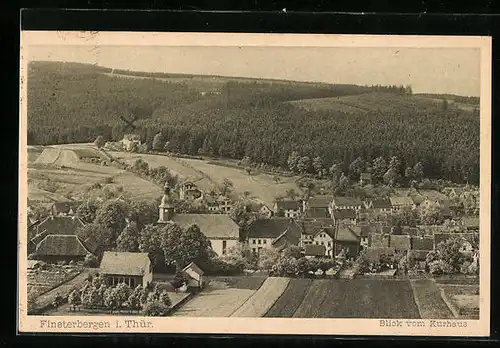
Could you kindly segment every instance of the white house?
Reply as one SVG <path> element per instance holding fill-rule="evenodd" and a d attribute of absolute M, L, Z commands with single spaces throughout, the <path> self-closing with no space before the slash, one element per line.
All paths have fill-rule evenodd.
<path fill-rule="evenodd" d="M 357 211 L 361 209 L 363 205 L 362 201 L 356 198 L 350 197 L 334 197 L 332 201 L 332 205 L 331 210 L 336 210 L 351 209 Z"/>
<path fill-rule="evenodd" d="M 273 209 L 276 215 L 280 216 L 281 215 L 287 218 L 296 218 L 300 216 L 301 210 L 300 204 L 296 201 L 292 200 L 284 200 L 280 201 L 275 201 Z"/>
<path fill-rule="evenodd" d="M 191 262 L 190 264 L 185 267 L 182 271 L 185 275 L 186 274 L 188 279 L 187 283 L 187 287 L 190 288 L 202 288 L 204 284 L 203 275 L 204 273 L 195 263 Z"/>
<path fill-rule="evenodd" d="M 104 252 L 104 254 L 100 266 L 100 273 L 110 286 L 115 286 L 120 283 L 124 283 L 135 289 L 139 284 L 143 287 L 147 287 L 153 281 L 153 272 L 151 263 L 147 253 L 121 252 Z"/>
<path fill-rule="evenodd" d="M 390 197 L 391 207 L 392 205 L 392 211 L 395 212 L 400 211 L 404 209 L 415 209 L 416 205 L 411 197 L 407 196 L 397 196 L 393 197 Z"/>

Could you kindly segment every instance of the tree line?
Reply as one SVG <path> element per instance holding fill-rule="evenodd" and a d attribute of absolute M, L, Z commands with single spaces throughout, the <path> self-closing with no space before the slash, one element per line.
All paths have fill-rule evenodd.
<path fill-rule="evenodd" d="M 370 162 L 379 157 L 398 157 L 404 170 L 421 162 L 428 178 L 442 178 L 457 182 L 479 183 L 479 118 L 477 112 L 438 105 L 434 108 L 420 107 L 417 99 L 408 107 L 397 107 L 398 98 L 409 98 L 409 88 L 402 86 L 369 86 L 288 84 L 229 81 L 223 84 L 218 95 L 202 96 L 194 85 L 143 79 L 122 79 L 101 74 L 79 74 L 34 68 L 30 73 L 28 115 L 29 119 L 28 144 L 49 144 L 73 142 L 92 142 L 100 134 L 107 140 L 118 141 L 129 131 L 119 116 L 138 118 L 136 131 L 151 150 L 156 135 L 161 131 L 161 138 L 156 140 L 164 150 L 192 155 L 201 155 L 239 159 L 247 156 L 253 161 L 287 169 L 289 153 L 296 151 L 312 159 L 320 157 L 326 169 L 336 162 L 346 173 L 351 163 L 359 156 Z M 393 97 L 387 98 L 387 105 L 396 104 L 393 108 L 363 110 L 348 113 L 341 110 L 313 111 L 305 110 L 286 102 L 293 100 L 363 94 L 382 90 Z"/>

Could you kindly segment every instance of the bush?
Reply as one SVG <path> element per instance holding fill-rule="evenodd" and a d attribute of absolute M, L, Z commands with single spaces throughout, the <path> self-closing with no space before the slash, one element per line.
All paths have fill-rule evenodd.
<path fill-rule="evenodd" d="M 208 261 L 204 268 L 207 274 L 220 275 L 236 275 L 241 274 L 243 270 L 240 265 L 233 265 L 229 263 L 225 262 L 225 261 L 218 257 L 214 257 Z"/>
<path fill-rule="evenodd" d="M 429 264 L 429 272 L 432 274 L 437 274 L 435 275 L 453 273 L 453 269 L 450 265 L 445 262 L 441 260 L 437 260 L 432 262 Z"/>
<path fill-rule="evenodd" d="M 110 184 L 114 182 L 114 181 L 113 177 L 109 176 L 105 178 L 104 181 L 105 184 Z"/>
<path fill-rule="evenodd" d="M 64 299 L 59 293 L 57 294 L 56 294 L 52 302 L 52 306 L 55 308 L 59 307 L 63 302 L 64 304 Z"/>
<path fill-rule="evenodd" d="M 87 254 L 84 261 L 84 265 L 85 267 L 94 268 L 98 267 L 98 260 L 96 256 L 92 254 Z"/>
<path fill-rule="evenodd" d="M 188 280 L 188 276 L 183 272 L 182 271 L 178 271 L 175 275 L 173 281 L 172 279 L 171 284 L 174 288 L 178 289 L 179 288 L 185 283 L 187 284 Z"/>
<path fill-rule="evenodd" d="M 143 310 L 143 314 L 146 316 L 167 316 L 168 314 L 168 309 L 163 303 L 158 300 L 156 301 L 151 301 L 146 303 Z"/>

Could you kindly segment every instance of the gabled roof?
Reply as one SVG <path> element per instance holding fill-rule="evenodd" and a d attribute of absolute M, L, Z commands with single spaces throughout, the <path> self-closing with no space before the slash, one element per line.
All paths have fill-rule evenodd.
<path fill-rule="evenodd" d="M 251 223 L 248 229 L 248 238 L 277 238 L 285 232 L 289 231 L 290 235 L 294 238 L 300 239 L 300 236 L 302 232 L 302 228 L 295 220 L 291 220 L 288 218 L 273 218 L 269 219 L 257 219 Z"/>
<path fill-rule="evenodd" d="M 396 250 L 410 250 L 411 248 L 411 240 L 409 236 L 405 235 L 391 235 L 390 237 L 389 246 L 395 249 Z"/>
<path fill-rule="evenodd" d="M 172 218 L 172 220 L 184 229 L 196 224 L 205 236 L 210 239 L 214 238 L 221 239 L 239 239 L 239 227 L 228 215 L 222 214 L 175 214 Z"/>
<path fill-rule="evenodd" d="M 85 225 L 78 217 L 74 216 L 49 216 L 36 227 L 39 233 L 44 230 L 47 230 L 49 235 L 75 235 L 78 228 L 79 228 Z"/>
<path fill-rule="evenodd" d="M 433 250 L 434 246 L 434 238 L 430 237 L 413 237 L 411 238 L 412 250 L 424 250 L 428 251 Z"/>
<path fill-rule="evenodd" d="M 391 202 L 390 199 L 384 198 L 380 199 L 376 199 L 372 200 L 372 208 L 377 209 L 385 209 L 392 208 Z"/>
<path fill-rule="evenodd" d="M 304 248 L 305 256 L 324 256 L 326 252 L 326 247 L 323 245 L 319 245 L 307 244 L 309 245 L 305 245 Z"/>
<path fill-rule="evenodd" d="M 367 237 L 371 234 L 373 234 L 377 232 L 378 230 L 378 226 L 372 225 L 361 225 L 360 227 L 359 225 L 360 231 L 360 237 Z"/>
<path fill-rule="evenodd" d="M 407 196 L 393 196 L 395 197 L 390 197 L 390 201 L 392 206 L 410 206 L 414 204 L 414 202 L 412 198 Z"/>
<path fill-rule="evenodd" d="M 322 227 L 318 229 L 317 230 L 314 235 L 315 236 L 319 234 L 324 233 L 328 235 L 332 240 L 335 240 L 336 228 L 334 227 Z"/>
<path fill-rule="evenodd" d="M 356 211 L 352 209 L 343 209 L 341 210 L 335 210 L 333 211 L 333 215 L 334 219 L 355 219 L 356 217 Z"/>
<path fill-rule="evenodd" d="M 140 276 L 149 272 L 150 261 L 147 253 L 121 252 L 107 251 L 109 252 L 104 252 L 100 266 L 100 272 L 104 274 L 123 275 L 129 275 Z"/>
<path fill-rule="evenodd" d="M 278 210 L 282 210 L 280 209 L 287 210 L 299 210 L 300 208 L 299 204 L 297 201 L 291 200 L 281 200 L 283 201 L 279 201 L 275 202 L 276 205 Z"/>
<path fill-rule="evenodd" d="M 67 214 L 71 210 L 75 211 L 82 203 L 81 201 L 68 201 L 66 202 L 57 202 L 53 203 L 51 208 L 57 213 L 63 213 Z"/>
<path fill-rule="evenodd" d="M 326 219 L 305 220 L 302 225 L 303 227 L 303 233 L 307 235 L 312 235 L 316 234 L 317 231 L 323 227 L 332 227 L 334 226 L 334 222 L 333 220 L 329 218 L 324 218 Z"/>
<path fill-rule="evenodd" d="M 385 247 L 370 247 L 365 249 L 366 251 L 366 256 L 368 261 L 371 262 L 377 262 L 380 260 L 380 256 L 383 255 L 390 255 L 394 254 L 394 250 L 393 248 Z"/>
<path fill-rule="evenodd" d="M 84 256 L 90 253 L 83 245 L 79 239 L 74 235 L 47 235 L 37 246 L 35 254 L 39 256 Z"/>
<path fill-rule="evenodd" d="M 202 275 L 204 274 L 204 271 L 200 268 L 193 262 L 192 262 L 186 266 L 183 270 L 184 271 L 191 269 L 197 273 L 197 274 Z"/>
<path fill-rule="evenodd" d="M 328 209 L 329 208 L 321 207 L 309 207 L 306 211 L 306 217 L 309 218 L 328 218 L 330 215 Z"/>
<path fill-rule="evenodd" d="M 333 198 L 333 203 L 337 206 L 361 206 L 362 204 L 361 200 L 357 199 L 359 198 L 349 197 L 340 197 L 338 196 Z"/>
<path fill-rule="evenodd" d="M 339 225 L 336 230 L 335 240 L 337 241 L 346 242 L 358 242 L 359 240 L 359 236 L 352 228 L 351 230 L 351 226 L 341 225 Z"/>
<path fill-rule="evenodd" d="M 333 196 L 327 195 L 318 195 L 316 196 L 310 197 L 307 202 L 308 207 L 311 208 L 328 208 L 333 200 Z"/>
<path fill-rule="evenodd" d="M 370 247 L 378 248 L 381 247 L 389 247 L 389 235 L 381 234 L 370 234 L 369 237 L 369 243 Z"/>
<path fill-rule="evenodd" d="M 291 229 L 288 229 L 279 236 L 272 241 L 272 246 L 279 249 L 282 249 L 290 245 L 298 245 L 300 241 L 301 234 L 301 230 L 299 227 L 298 229 L 294 228 L 289 228 Z"/>

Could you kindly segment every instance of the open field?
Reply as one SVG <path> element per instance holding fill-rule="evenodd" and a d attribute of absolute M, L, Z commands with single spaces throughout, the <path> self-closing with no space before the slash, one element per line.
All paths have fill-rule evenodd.
<path fill-rule="evenodd" d="M 183 179 L 192 181 L 203 190 L 208 191 L 213 188 L 214 184 L 221 183 L 227 178 L 231 181 L 237 194 L 242 195 L 246 191 L 250 191 L 250 197 L 256 198 L 271 207 L 276 196 L 285 194 L 287 190 L 292 189 L 300 193 L 300 191 L 293 178 L 281 178 L 281 182 L 277 185 L 273 178 L 273 175 L 265 174 L 255 174 L 249 175 L 242 169 L 212 164 L 205 160 L 178 158 L 167 156 L 110 151 L 109 154 L 117 159 L 126 163 L 132 166 L 138 158 L 142 159 L 148 163 L 150 167 L 154 168 L 160 166 L 165 166 L 174 174 Z"/>
<path fill-rule="evenodd" d="M 453 314 L 448 307 L 441 296 L 440 291 L 433 279 L 422 279 L 420 280 L 416 280 L 410 281 L 411 287 L 422 319 L 449 319 L 454 318 Z"/>
<path fill-rule="evenodd" d="M 28 154 L 33 151 L 38 154 L 35 160 L 28 165 L 28 198 L 34 201 L 49 202 L 66 201 L 68 195 L 76 195 L 90 185 L 97 182 L 102 183 L 111 179 L 110 188 L 116 186 L 122 186 L 125 192 L 142 199 L 154 199 L 161 195 L 161 188 L 154 184 L 131 173 L 111 165 L 106 166 L 85 162 L 85 158 L 91 158 L 105 159 L 101 153 L 92 148 L 92 144 L 71 144 L 45 147 L 41 153 L 41 147 L 28 147 Z M 48 192 L 44 186 L 49 180 L 54 189 Z"/>
<path fill-rule="evenodd" d="M 249 298 L 256 292 L 254 290 L 230 288 L 224 283 L 213 281 L 199 294 L 181 307 L 180 309 L 173 313 L 173 316 L 211 317 L 229 317 L 237 309 Z"/>
<path fill-rule="evenodd" d="M 261 317 L 265 315 L 285 290 L 290 280 L 287 278 L 273 277 L 269 277 L 253 295 L 239 308 L 230 316 L 235 317 Z"/>
<path fill-rule="evenodd" d="M 301 303 L 312 282 L 312 279 L 291 279 L 286 289 L 270 309 L 265 315 L 265 317 L 292 317 Z"/>

